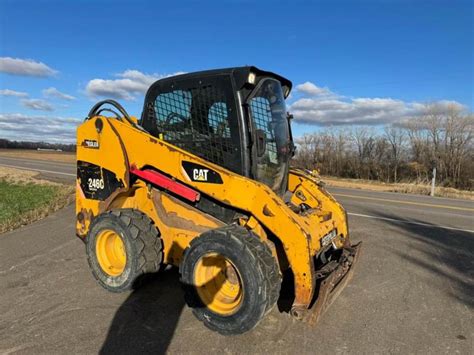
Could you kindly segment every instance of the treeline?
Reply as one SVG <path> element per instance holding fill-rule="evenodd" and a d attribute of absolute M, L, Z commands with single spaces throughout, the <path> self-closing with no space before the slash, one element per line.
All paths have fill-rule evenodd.
<path fill-rule="evenodd" d="M 293 164 L 306 169 L 318 169 L 322 175 L 392 182 L 408 182 L 425 183 L 430 182 L 433 168 L 437 168 L 437 185 L 470 190 L 474 190 L 474 150 L 473 146 L 474 116 L 463 114 L 460 109 L 454 106 L 443 112 L 435 106 L 430 106 L 424 115 L 396 125 L 389 125 L 379 129 L 362 126 L 347 128 L 329 128 L 323 131 L 305 135 L 297 141 L 298 148 Z"/>
<path fill-rule="evenodd" d="M 74 144 L 49 143 L 45 142 L 35 142 L 17 141 L 13 141 L 6 139 L 0 139 L 0 149 L 4 148 L 13 149 L 34 149 L 32 150 L 41 149 L 48 149 L 59 150 L 69 152 L 76 152 L 76 145 Z"/>

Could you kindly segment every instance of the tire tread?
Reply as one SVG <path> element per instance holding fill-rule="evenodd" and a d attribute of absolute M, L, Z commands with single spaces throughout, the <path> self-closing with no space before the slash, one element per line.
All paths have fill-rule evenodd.
<path fill-rule="evenodd" d="M 90 228 L 91 231 L 93 226 L 102 220 L 108 218 L 118 218 L 123 227 L 127 229 L 136 248 L 137 254 L 133 257 L 137 258 L 138 270 L 134 270 L 134 281 L 125 287 L 120 287 L 116 289 L 104 286 L 98 275 L 94 271 L 93 274 L 96 280 L 110 291 L 117 292 L 122 292 L 132 288 L 135 288 L 141 285 L 145 275 L 158 272 L 162 264 L 163 258 L 163 247 L 159 232 L 150 218 L 138 210 L 126 208 L 128 209 L 117 209 L 105 212 L 96 218 Z M 89 264 L 91 265 L 91 258 L 95 256 L 88 253 Z"/>
<path fill-rule="evenodd" d="M 281 279 L 277 262 L 271 251 L 270 247 L 253 232 L 245 228 L 235 224 L 231 224 L 226 226 L 214 229 L 204 233 L 192 240 L 189 247 L 184 250 L 183 261 L 180 266 L 180 273 L 183 274 L 183 267 L 191 250 L 199 244 L 203 237 L 207 239 L 205 240 L 220 243 L 224 238 L 233 239 L 234 241 L 233 245 L 250 255 L 255 261 L 255 272 L 260 274 L 262 282 L 262 292 L 263 296 L 259 304 L 264 311 L 262 317 L 269 313 L 273 309 L 277 302 L 279 297 L 281 285 Z M 231 330 L 222 328 L 218 328 L 212 324 L 208 324 L 208 320 L 198 316 L 209 328 L 217 331 L 222 334 L 237 334 L 242 333 L 250 329 L 248 324 L 241 324 L 238 329 L 234 328 Z M 193 293 L 185 294 L 186 301 L 190 307 L 195 307 L 195 301 L 193 298 Z"/>

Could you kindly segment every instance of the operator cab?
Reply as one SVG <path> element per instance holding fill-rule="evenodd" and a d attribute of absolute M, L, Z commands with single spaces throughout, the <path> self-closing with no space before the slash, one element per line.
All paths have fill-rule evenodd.
<path fill-rule="evenodd" d="M 170 77 L 159 80 L 152 85 L 147 93 L 140 123 L 142 127 L 155 136 L 209 161 L 236 173 L 263 182 L 280 195 L 287 190 L 289 161 L 294 150 L 289 119 L 286 109 L 285 101 L 291 90 L 292 85 L 290 81 L 274 73 L 262 71 L 255 67 L 247 66 L 198 72 Z"/>

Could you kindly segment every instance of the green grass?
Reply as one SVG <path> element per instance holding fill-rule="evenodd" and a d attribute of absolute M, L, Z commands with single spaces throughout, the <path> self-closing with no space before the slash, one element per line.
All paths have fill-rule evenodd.
<path fill-rule="evenodd" d="M 10 230 L 18 226 L 46 216 L 50 212 L 58 209 L 64 206 L 68 201 L 72 191 L 72 187 L 61 185 L 45 185 L 30 183 L 20 184 L 22 183 L 15 183 L 5 180 L 0 180 L 0 233 Z"/>

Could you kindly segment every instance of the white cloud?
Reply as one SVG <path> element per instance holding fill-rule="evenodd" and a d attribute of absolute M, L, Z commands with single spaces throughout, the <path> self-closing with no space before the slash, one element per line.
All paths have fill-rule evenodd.
<path fill-rule="evenodd" d="M 178 72 L 173 74 L 146 74 L 136 70 L 127 70 L 122 73 L 117 74 L 118 79 L 93 79 L 89 81 L 86 87 L 86 93 L 93 97 L 101 96 L 127 100 L 131 100 L 135 99 L 137 95 L 143 95 L 154 82 L 162 78 L 174 75 L 182 74 L 182 72 Z"/>
<path fill-rule="evenodd" d="M 65 117 L 32 116 L 18 113 L 8 113 L 6 114 L 0 114 L 0 130 L 2 133 L 1 138 L 16 140 L 35 141 L 42 141 L 54 143 L 74 143 L 76 139 L 76 127 L 84 120 L 75 118 Z"/>
<path fill-rule="evenodd" d="M 44 100 L 38 99 L 22 99 L 21 102 L 23 106 L 34 110 L 49 111 L 54 111 L 54 107 L 48 102 Z"/>
<path fill-rule="evenodd" d="M 28 94 L 25 92 L 21 92 L 13 90 L 7 89 L 3 89 L 1 90 L 0 91 L 0 95 L 3 96 L 21 97 L 28 97 Z"/>
<path fill-rule="evenodd" d="M 295 122 L 318 125 L 350 125 L 355 124 L 374 125 L 392 123 L 399 123 L 411 118 L 420 116 L 427 112 L 427 104 L 418 102 L 407 102 L 391 98 L 348 98 L 335 94 L 328 89 L 321 89 L 317 86 L 309 82 L 296 86 L 298 92 L 304 95 L 291 104 L 289 108 L 295 118 Z M 455 106 L 460 109 L 465 109 L 465 107 L 456 101 L 441 100 L 431 104 L 436 104 L 438 110 L 445 111 L 450 107 Z"/>
<path fill-rule="evenodd" d="M 61 92 L 57 89 L 53 87 L 49 87 L 51 88 L 44 89 L 42 92 L 45 97 L 52 98 L 57 98 L 65 100 L 69 100 L 69 101 L 77 99 L 75 97 Z"/>
<path fill-rule="evenodd" d="M 0 57 L 0 72 L 15 75 L 31 76 L 42 77 L 46 77 L 55 75 L 58 72 L 45 64 L 41 62 L 37 62 L 31 59 L 25 59 L 6 57 Z"/>
<path fill-rule="evenodd" d="M 330 94 L 331 93 L 329 89 L 316 86 L 314 83 L 308 81 L 304 83 L 297 85 L 296 88 L 297 91 L 307 95 L 310 96 L 314 96 L 326 94 Z"/>

